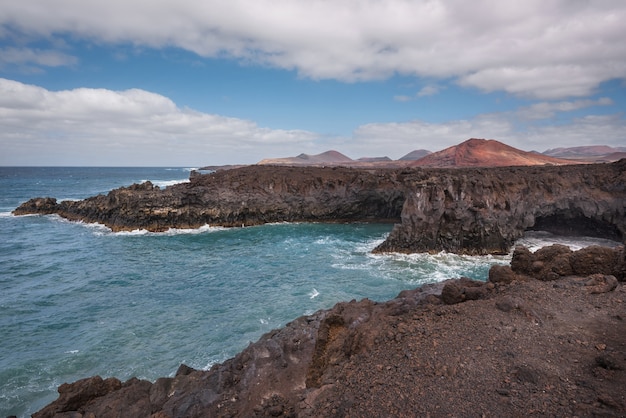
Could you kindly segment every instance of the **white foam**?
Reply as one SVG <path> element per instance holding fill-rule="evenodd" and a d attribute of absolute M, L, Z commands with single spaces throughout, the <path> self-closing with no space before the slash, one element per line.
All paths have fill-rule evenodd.
<path fill-rule="evenodd" d="M 197 167 L 186 167 L 181 168 L 167 168 L 164 170 L 169 171 L 181 171 L 190 172 L 195 170 L 199 170 L 199 168 Z"/>
<path fill-rule="evenodd" d="M 12 217 L 14 216 L 13 213 L 9 211 L 10 212 L 0 212 L 0 218 L 7 217 Z"/>
<path fill-rule="evenodd" d="M 79 350 L 68 350 L 70 351 L 66 351 L 63 353 L 68 354 L 75 354 L 79 353 Z"/>
<path fill-rule="evenodd" d="M 93 230 L 94 234 L 100 236 L 136 236 L 153 235 L 157 236 L 192 235 L 197 234 L 210 233 L 219 231 L 228 230 L 228 228 L 224 227 L 213 226 L 206 224 L 197 228 L 171 228 L 166 231 L 160 232 L 152 232 L 145 229 L 136 229 L 129 231 L 123 231 L 113 232 L 110 228 L 103 224 L 99 223 L 88 223 L 81 221 L 70 221 L 55 214 L 45 215 L 61 222 L 75 223 L 82 226 Z"/>
<path fill-rule="evenodd" d="M 613 248 L 622 244 L 619 242 L 600 238 L 581 236 L 572 237 L 555 235 L 544 231 L 529 231 L 521 238 L 515 242 L 515 245 L 522 245 L 526 247 L 531 251 L 534 252 L 543 247 L 555 244 L 565 245 L 574 251 L 594 245 L 606 246 Z"/>
<path fill-rule="evenodd" d="M 141 183 L 145 183 L 146 181 L 150 181 L 152 184 L 161 188 L 165 188 L 173 185 L 191 182 L 189 178 L 184 178 L 186 179 L 168 180 L 142 180 Z"/>
<path fill-rule="evenodd" d="M 183 235 L 190 235 L 215 232 L 226 230 L 229 228 L 211 226 L 206 224 L 198 228 L 179 229 L 175 228 L 171 228 L 166 231 L 162 232 L 153 232 L 143 229 L 136 229 L 131 231 L 109 232 L 113 235 L 121 236 L 125 236 L 160 235 L 166 236 Z"/>
<path fill-rule="evenodd" d="M 294 222 L 282 221 L 279 221 L 275 222 L 269 222 L 258 226 L 271 226 L 290 225 L 298 225 L 306 223 L 304 222 Z"/>
<path fill-rule="evenodd" d="M 414 254 L 394 253 L 376 254 L 366 253 L 367 262 L 352 263 L 348 260 L 335 263 L 332 267 L 349 270 L 374 270 L 385 279 L 394 280 L 401 277 L 409 283 L 417 285 L 430 282 L 436 282 L 467 275 L 474 279 L 485 279 L 482 272 L 489 269 L 492 264 L 508 264 L 511 256 L 470 256 L 460 255 L 443 252 L 437 254 L 419 253 Z M 481 272 L 479 277 L 472 277 L 473 272 Z"/>
<path fill-rule="evenodd" d="M 320 238 L 314 241 L 316 242 L 313 243 L 320 245 L 335 245 L 335 246 L 342 242 L 342 240 L 332 237 L 328 236 L 326 237 Z"/>

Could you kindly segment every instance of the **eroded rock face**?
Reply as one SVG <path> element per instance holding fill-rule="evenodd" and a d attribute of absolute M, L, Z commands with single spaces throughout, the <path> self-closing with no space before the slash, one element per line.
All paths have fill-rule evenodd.
<path fill-rule="evenodd" d="M 548 167 L 511 167 L 503 168 L 425 171 L 418 171 L 404 177 L 407 190 L 400 224 L 395 226 L 388 239 L 377 248 L 377 252 L 434 252 L 443 251 L 474 254 L 507 253 L 515 241 L 528 229 L 544 230 L 562 234 L 598 236 L 623 241 L 626 236 L 626 159 L 614 164 Z"/>
<path fill-rule="evenodd" d="M 53 198 L 33 199 L 25 203 L 14 211 L 16 215 L 34 213 L 56 213 L 68 219 L 102 223 L 115 231 L 141 229 L 159 232 L 174 228 L 195 228 L 208 224 L 216 226 L 239 227 L 275 222 L 318 221 L 334 222 L 341 221 L 396 221 L 399 217 L 404 198 L 397 172 L 374 170 L 370 171 L 336 167 L 331 168 L 250 166 L 237 169 L 220 171 L 212 174 L 191 176 L 190 182 L 168 187 L 162 190 L 148 182 L 114 190 L 105 195 L 96 196 L 80 201 L 65 201 L 58 203 Z"/>
<path fill-rule="evenodd" d="M 315 221 L 326 222 L 400 220 L 384 243 L 377 248 L 377 252 L 435 252 L 444 251 L 473 254 L 507 253 L 512 245 L 526 230 L 535 228 L 560 233 L 596 236 L 622 241 L 626 238 L 626 159 L 616 163 L 572 166 L 441 169 L 368 170 L 344 168 L 251 166 L 191 177 L 191 181 L 161 190 L 149 183 L 122 188 L 77 202 L 40 198 L 28 201 L 15 210 L 15 214 L 56 213 L 68 219 L 102 223 L 115 231 L 141 229 L 164 231 L 170 228 L 195 228 L 207 224 L 219 226 L 243 226 L 275 222 Z"/>

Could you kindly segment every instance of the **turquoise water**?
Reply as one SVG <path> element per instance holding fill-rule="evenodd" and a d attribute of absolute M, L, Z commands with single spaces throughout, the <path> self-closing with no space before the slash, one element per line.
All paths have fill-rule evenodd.
<path fill-rule="evenodd" d="M 202 369 L 233 356 L 266 332 L 301 316 L 346 300 L 366 298 L 382 301 L 396 296 L 401 290 L 440 280 L 462 276 L 485 280 L 492 263 L 508 263 L 509 257 L 463 257 L 452 255 L 373 255 L 369 252 L 388 235 L 391 225 L 272 224 L 258 227 L 227 229 L 210 227 L 157 234 L 140 231 L 116 234 L 101 226 L 71 223 L 54 216 L 11 216 L 10 211 L 29 198 L 46 195 L 60 199 L 79 199 L 144 180 L 163 186 L 188 179 L 189 168 L 0 168 L 0 417 L 10 415 L 27 416 L 56 398 L 58 385 L 92 375 L 115 376 L 124 381 L 133 376 L 150 380 L 173 374 L 181 362 Z"/>

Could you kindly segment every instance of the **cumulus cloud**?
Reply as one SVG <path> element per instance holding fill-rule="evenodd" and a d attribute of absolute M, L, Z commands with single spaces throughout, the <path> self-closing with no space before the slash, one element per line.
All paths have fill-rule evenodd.
<path fill-rule="evenodd" d="M 206 113 L 180 107 L 167 97 L 143 90 L 135 89 L 121 91 L 81 88 L 71 90 L 53 91 L 36 86 L 0 78 L 0 165 L 173 165 L 186 166 L 193 165 L 254 163 L 264 158 L 298 155 L 303 152 L 318 153 L 334 148 L 353 158 L 365 156 L 388 156 L 395 159 L 415 149 L 439 150 L 459 143 L 471 137 L 496 139 L 520 149 L 544 151 L 549 143 L 549 148 L 599 144 L 623 147 L 626 122 L 623 115 L 589 115 L 552 126 L 545 126 L 540 120 L 550 114 L 609 104 L 610 99 L 545 102 L 512 111 L 478 115 L 473 118 L 435 123 L 418 120 L 390 123 L 370 123 L 358 127 L 350 137 L 326 137 L 310 131 L 273 129 L 259 126 L 253 121 Z M 529 121 L 520 128 L 519 121 L 523 113 Z"/>
<path fill-rule="evenodd" d="M 137 89 L 121 91 L 82 88 L 62 91 L 51 91 L 40 87 L 0 78 L 0 147 L 3 151 L 0 160 L 1 165 L 39 164 L 102 165 L 136 165 L 140 162 L 152 165 L 177 165 L 221 163 L 253 163 L 268 155 L 281 155 L 286 152 L 299 153 L 308 149 L 317 137 L 314 133 L 298 130 L 285 130 L 264 128 L 251 121 L 200 112 L 178 106 L 167 97 Z"/>
<path fill-rule="evenodd" d="M 608 106 L 614 103 L 612 99 L 607 97 L 604 97 L 597 100 L 592 100 L 586 99 L 571 101 L 549 102 L 541 102 L 525 107 L 518 109 L 517 114 L 524 119 L 547 119 L 555 116 L 557 112 L 568 112 L 590 107 L 595 106 Z"/>
<path fill-rule="evenodd" d="M 225 56 L 244 61 L 297 71 L 303 77 L 349 81 L 380 79 L 396 74 L 455 80 L 461 85 L 488 91 L 504 91 L 517 95 L 551 100 L 591 94 L 602 81 L 626 78 L 626 3 L 621 0 L 586 1 L 556 0 L 527 0 L 523 2 L 504 2 L 500 0 L 463 1 L 355 0 L 336 2 L 324 0 L 210 0 L 96 1 L 47 0 L 34 7 L 23 1 L 5 2 L 0 20 L 0 34 L 12 29 L 33 36 L 47 37 L 64 34 L 110 43 L 124 42 L 151 47 L 177 46 L 204 56 Z"/>
<path fill-rule="evenodd" d="M 434 95 L 438 94 L 440 89 L 438 86 L 434 85 L 428 85 L 424 87 L 417 93 L 417 97 L 425 97 Z"/>
<path fill-rule="evenodd" d="M 58 51 L 26 48 L 7 47 L 5 48 L 0 48 L 0 67 L 8 65 L 17 65 L 21 66 L 28 65 L 34 65 L 50 67 L 67 66 L 75 65 L 79 60 L 75 57 Z"/>
<path fill-rule="evenodd" d="M 432 96 L 438 94 L 442 88 L 438 85 L 430 84 L 423 87 L 413 96 L 402 95 L 398 95 L 394 96 L 394 100 L 400 102 L 407 102 L 415 100 L 424 97 Z"/>
<path fill-rule="evenodd" d="M 436 151 L 452 146 L 472 137 L 498 140 L 514 147 L 527 151 L 534 150 L 542 152 L 549 148 L 578 146 L 583 145 L 607 145 L 617 147 L 624 147 L 624 132 L 626 132 L 626 119 L 621 115 L 590 115 L 573 119 L 570 123 L 546 126 L 541 124 L 529 125 L 522 129 L 516 126 L 516 116 L 514 112 L 502 112 L 504 113 L 484 114 L 468 120 L 455 120 L 439 123 L 430 123 L 418 120 L 401 123 L 376 123 L 364 125 L 355 130 L 354 137 L 364 149 L 375 150 L 382 140 L 389 148 L 402 149 L 409 151 L 416 149 L 425 149 Z"/>

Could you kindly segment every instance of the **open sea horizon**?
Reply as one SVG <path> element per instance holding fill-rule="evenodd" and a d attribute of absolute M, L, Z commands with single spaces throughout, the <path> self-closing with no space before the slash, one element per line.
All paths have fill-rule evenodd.
<path fill-rule="evenodd" d="M 192 168 L 66 167 L 0 167 L 0 417 L 12 415 L 27 417 L 58 397 L 57 386 L 94 375 L 114 376 L 123 381 L 133 377 L 153 381 L 162 376 L 172 376 L 181 363 L 203 370 L 232 357 L 271 329 L 278 328 L 300 316 L 331 307 L 338 302 L 368 298 L 379 302 L 393 298 L 402 290 L 461 276 L 484 281 L 492 264 L 509 264 L 511 256 L 462 256 L 451 254 L 370 254 L 385 238 L 393 226 L 388 224 L 364 224 L 282 223 L 231 229 L 208 226 L 192 230 L 172 230 L 158 234 L 140 230 L 115 234 L 102 225 L 66 221 L 58 216 L 12 216 L 11 211 L 30 198 L 82 199 L 147 180 L 161 187 L 187 181 Z M 558 242 L 576 249 L 592 244 L 619 245 L 610 241 L 586 237 L 566 238 L 535 232 L 519 241 L 532 249 Z"/>

